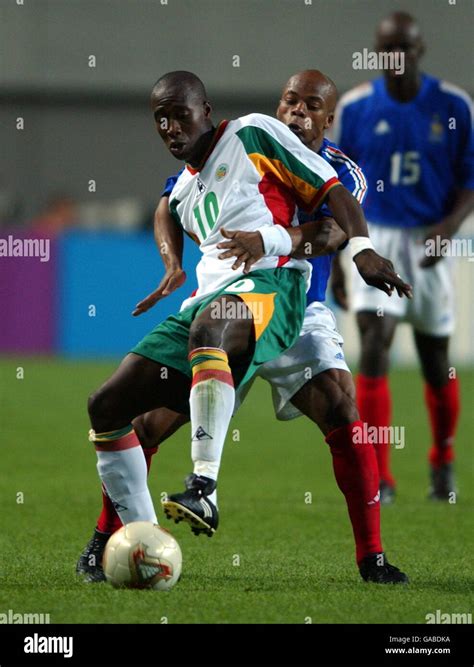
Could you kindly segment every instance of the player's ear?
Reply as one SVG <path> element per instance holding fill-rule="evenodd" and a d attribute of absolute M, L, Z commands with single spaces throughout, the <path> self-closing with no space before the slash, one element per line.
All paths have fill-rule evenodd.
<path fill-rule="evenodd" d="M 211 116 L 212 112 L 212 108 L 209 102 L 207 101 L 206 100 L 203 104 L 204 108 L 204 114 L 205 118 L 209 118 Z"/>
<path fill-rule="evenodd" d="M 325 121 L 324 128 L 325 130 L 329 129 L 332 125 L 334 121 L 334 116 L 335 116 L 334 112 L 332 112 L 328 114 Z"/>

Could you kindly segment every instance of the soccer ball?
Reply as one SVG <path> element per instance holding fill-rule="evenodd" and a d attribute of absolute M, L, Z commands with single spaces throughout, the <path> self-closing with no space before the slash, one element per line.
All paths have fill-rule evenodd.
<path fill-rule="evenodd" d="M 116 588 L 127 588 L 150 589 L 163 591 L 171 589 L 179 579 L 182 567 L 182 554 L 178 543 L 170 533 L 151 522 L 139 521 L 125 525 L 111 536 L 106 545 L 103 560 L 103 567 L 107 580 Z"/>

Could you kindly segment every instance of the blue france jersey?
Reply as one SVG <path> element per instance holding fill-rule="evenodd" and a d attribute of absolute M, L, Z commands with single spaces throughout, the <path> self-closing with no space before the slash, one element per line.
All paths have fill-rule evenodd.
<path fill-rule="evenodd" d="M 414 227 L 439 223 L 450 211 L 458 188 L 474 189 L 474 155 L 471 110 L 471 102 L 467 94 L 457 87 L 423 73 L 419 92 L 413 100 L 403 103 L 396 101 L 388 94 L 383 77 L 357 87 L 343 96 L 338 106 L 334 128 L 334 139 L 345 152 L 361 166 L 368 181 L 369 190 L 364 209 L 368 222 L 395 227 Z"/>
<path fill-rule="evenodd" d="M 184 167 L 175 175 L 173 175 L 167 178 L 164 189 L 161 195 L 162 197 L 164 196 L 169 197 L 171 193 L 173 188 L 182 172 L 184 171 Z"/>
<path fill-rule="evenodd" d="M 335 170 L 342 185 L 346 187 L 362 205 L 367 191 L 367 184 L 363 173 L 359 166 L 345 155 L 335 144 L 324 138 L 319 153 Z M 326 291 L 331 269 L 332 260 L 335 253 L 308 259 L 313 268 L 310 287 L 307 293 L 307 303 L 309 304 L 315 301 L 323 302 L 326 297 Z M 322 204 L 316 215 L 298 211 L 298 219 L 301 224 L 322 217 L 332 217 L 332 213 L 326 203 Z"/>
<path fill-rule="evenodd" d="M 336 170 L 339 180 L 354 196 L 362 205 L 367 189 L 366 181 L 361 169 L 340 150 L 336 145 L 325 138 L 318 153 Z M 313 266 L 310 289 L 307 294 L 307 304 L 316 301 L 324 301 L 334 253 L 333 254 L 307 259 Z M 332 213 L 324 202 L 317 213 L 309 214 L 299 210 L 298 219 L 301 224 L 324 217 L 332 217 Z M 179 176 L 183 170 L 167 179 L 162 196 L 169 196 Z"/>

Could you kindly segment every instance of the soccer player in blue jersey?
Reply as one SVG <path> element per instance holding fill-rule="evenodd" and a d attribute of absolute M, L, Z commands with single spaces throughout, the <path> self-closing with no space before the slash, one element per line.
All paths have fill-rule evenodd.
<path fill-rule="evenodd" d="M 358 444 L 353 434 L 361 425 L 355 405 L 355 391 L 352 377 L 344 359 L 341 337 L 336 328 L 333 313 L 323 305 L 331 260 L 330 255 L 313 259 L 313 275 L 303 327 L 298 342 L 273 363 L 262 365 L 259 374 L 270 382 L 273 390 L 275 410 L 279 419 L 290 419 L 303 413 L 318 425 L 330 446 L 337 483 L 345 496 L 356 542 L 356 556 L 362 578 L 380 583 L 398 583 L 407 581 L 406 576 L 385 561 L 381 544 L 377 465 L 374 448 L 366 443 Z M 318 153 L 335 168 L 340 181 L 361 202 L 367 189 L 362 171 L 336 147 L 324 138 L 324 132 L 332 123 L 337 94 L 334 84 L 320 72 L 311 70 L 293 76 L 286 85 L 276 114 L 307 147 Z M 311 223 L 300 213 L 300 219 L 306 224 L 287 230 L 280 239 L 262 238 L 260 232 L 226 233 L 228 240 L 222 239 L 223 256 L 237 257 L 235 266 L 245 263 L 247 267 L 266 253 L 284 255 L 290 252 L 299 257 L 336 250 L 346 236 L 327 216 L 331 215 L 329 209 L 320 211 L 321 222 Z M 163 408 L 134 419 L 134 427 L 143 446 L 148 465 L 157 445 L 189 419 L 185 416 Z M 104 505 L 95 534 L 78 563 L 78 571 L 87 575 L 91 582 L 103 579 L 100 560 L 104 544 L 109 535 L 121 525 L 109 498 L 104 494 Z M 169 267 L 158 289 L 137 306 L 136 314 L 149 309 L 161 298 L 181 285 L 185 277 L 179 265 Z M 167 198 L 171 195 L 176 177 L 169 180 L 157 210 L 157 219 L 169 215 Z M 203 501 L 216 502 L 215 492 Z M 275 247 L 278 243 L 289 244 L 285 249 Z M 237 394 L 237 404 L 244 396 Z"/>
<path fill-rule="evenodd" d="M 421 72 L 418 66 L 425 49 L 418 24 L 410 15 L 397 11 L 381 21 L 376 31 L 376 50 L 380 52 L 402 52 L 405 57 L 404 73 L 388 70 L 378 79 L 356 87 L 341 98 L 336 114 L 333 137 L 340 147 L 361 166 L 368 180 L 369 188 L 364 208 L 373 242 L 378 251 L 392 260 L 414 286 L 414 298 L 409 302 L 394 296 L 390 299 L 353 276 L 354 296 L 353 303 L 361 340 L 360 374 L 357 379 L 357 399 L 362 420 L 372 426 L 386 427 L 390 424 L 391 401 L 388 382 L 389 352 L 398 321 L 411 323 L 425 384 L 425 399 L 431 423 L 433 441 L 429 456 L 432 499 L 454 500 L 453 447 L 459 409 L 459 381 L 449 374 L 448 345 L 454 326 L 453 300 L 454 294 L 450 258 L 430 255 L 428 240 L 451 239 L 472 209 L 474 200 L 474 182 L 471 101 L 464 91 L 451 84 Z M 390 469 L 388 443 L 376 447 L 380 473 L 382 502 L 392 502 L 395 494 L 395 481 Z M 345 298 L 339 266 L 337 267 L 336 299 Z"/>

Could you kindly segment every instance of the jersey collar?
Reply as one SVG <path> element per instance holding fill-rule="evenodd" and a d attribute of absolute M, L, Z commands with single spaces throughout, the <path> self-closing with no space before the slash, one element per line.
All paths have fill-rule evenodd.
<path fill-rule="evenodd" d="M 218 125 L 212 141 L 198 167 L 194 168 L 188 164 L 185 165 L 186 169 L 193 175 L 194 175 L 202 170 L 215 147 L 225 130 L 229 122 L 228 120 L 223 120 Z"/>

